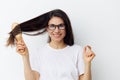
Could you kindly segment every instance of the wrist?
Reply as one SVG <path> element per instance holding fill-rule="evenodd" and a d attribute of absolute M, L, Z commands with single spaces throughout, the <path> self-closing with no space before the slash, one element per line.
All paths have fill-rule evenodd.
<path fill-rule="evenodd" d="M 26 55 L 22 55 L 22 58 L 25 59 L 29 58 L 29 55 L 27 53 Z"/>
<path fill-rule="evenodd" d="M 86 62 L 84 63 L 86 67 L 90 67 L 91 66 L 91 62 Z"/>
<path fill-rule="evenodd" d="M 84 67 L 86 75 L 87 74 L 90 72 L 91 72 L 91 63 L 86 63 Z"/>

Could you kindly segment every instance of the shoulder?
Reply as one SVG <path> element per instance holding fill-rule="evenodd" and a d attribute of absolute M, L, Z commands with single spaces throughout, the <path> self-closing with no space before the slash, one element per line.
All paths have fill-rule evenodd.
<path fill-rule="evenodd" d="M 75 44 L 71 46 L 70 47 L 76 50 L 82 50 L 83 48 L 81 45 Z"/>
<path fill-rule="evenodd" d="M 75 44 L 71 46 L 71 50 L 75 53 L 76 53 L 77 57 L 79 55 L 82 55 L 83 51 L 83 47 L 81 45 Z"/>

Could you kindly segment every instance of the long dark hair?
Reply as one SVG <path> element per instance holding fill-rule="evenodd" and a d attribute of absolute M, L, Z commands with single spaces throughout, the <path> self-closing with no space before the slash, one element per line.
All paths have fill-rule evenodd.
<path fill-rule="evenodd" d="M 64 41 L 67 45 L 71 45 L 70 46 L 74 44 L 74 40 L 73 33 L 70 20 L 69 19 L 66 13 L 63 11 L 59 9 L 54 9 L 56 10 L 52 10 L 39 16 L 24 22 L 17 25 L 9 34 L 10 35 L 7 41 L 7 46 L 12 45 L 10 46 L 14 45 L 15 40 L 15 36 L 20 33 L 24 33 L 25 34 L 34 36 L 35 35 L 39 35 L 45 32 L 46 32 L 46 28 L 48 25 L 49 20 L 53 17 L 55 16 L 57 17 L 61 17 L 59 18 L 63 19 L 64 23 L 66 27 L 65 29 L 66 31 L 66 35 L 64 39 Z M 29 32 L 34 32 L 34 31 L 38 33 L 29 34 Z M 50 37 L 48 42 L 52 41 L 51 40 Z M 43 31 L 38 31 L 41 30 Z"/>

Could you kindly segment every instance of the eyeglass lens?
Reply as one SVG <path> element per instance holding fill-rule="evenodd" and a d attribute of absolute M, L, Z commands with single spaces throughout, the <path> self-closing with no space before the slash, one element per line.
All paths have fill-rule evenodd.
<path fill-rule="evenodd" d="M 48 28 L 52 30 L 56 29 L 57 26 L 58 28 L 59 29 L 65 29 L 65 25 L 64 24 L 54 25 L 56 24 L 51 24 L 47 26 L 49 27 Z"/>

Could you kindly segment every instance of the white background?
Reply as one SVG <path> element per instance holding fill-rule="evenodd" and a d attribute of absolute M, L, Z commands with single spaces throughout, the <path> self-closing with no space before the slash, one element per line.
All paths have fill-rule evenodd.
<path fill-rule="evenodd" d="M 120 68 L 120 34 L 120 5 L 120 1 L 118 0 L 0 0 L 0 80 L 24 80 L 24 76 L 22 59 L 20 55 L 16 53 L 15 48 L 8 47 L 4 47 L 8 36 L 8 33 L 11 29 L 11 23 L 16 22 L 20 23 L 27 20 L 35 17 L 45 12 L 58 8 L 63 10 L 67 13 L 70 18 L 72 24 L 75 37 L 75 43 L 82 45 L 80 46 L 91 45 L 96 55 L 92 63 L 92 72 L 93 80 L 120 80 L 120 74 L 119 76 Z M 23 35 L 26 43 L 29 49 L 30 49 L 30 53 L 34 53 L 35 49 L 44 44 L 47 42 L 47 34 L 39 36 L 33 37 Z"/>

